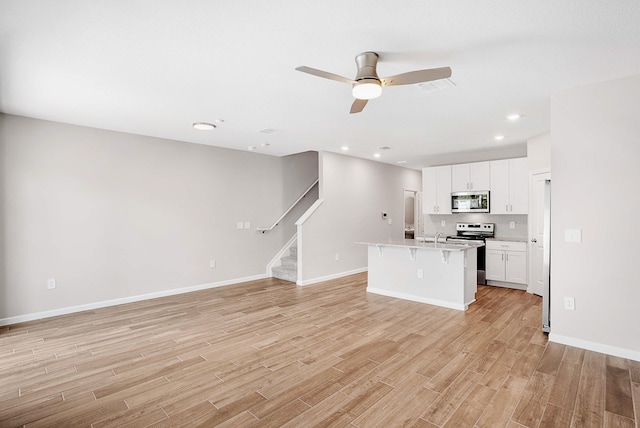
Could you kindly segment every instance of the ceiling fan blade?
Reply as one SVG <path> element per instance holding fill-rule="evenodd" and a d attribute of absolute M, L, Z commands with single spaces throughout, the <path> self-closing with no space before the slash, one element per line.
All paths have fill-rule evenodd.
<path fill-rule="evenodd" d="M 304 66 L 296 67 L 296 70 L 313 75 L 340 82 L 349 84 L 353 84 L 354 81 L 346 78 L 339 75 L 320 70 Z"/>
<path fill-rule="evenodd" d="M 385 86 L 393 86 L 411 84 L 415 84 L 430 81 L 447 78 L 451 77 L 451 68 L 447 67 L 440 68 L 420 70 L 399 74 L 381 79 L 382 85 Z"/>
<path fill-rule="evenodd" d="M 351 107 L 350 112 L 352 114 L 361 112 L 367 104 L 368 100 L 364 99 L 355 99 L 355 100 Z"/>

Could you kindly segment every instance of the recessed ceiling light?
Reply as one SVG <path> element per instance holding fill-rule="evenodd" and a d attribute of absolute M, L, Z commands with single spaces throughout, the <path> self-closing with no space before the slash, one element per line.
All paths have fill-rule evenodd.
<path fill-rule="evenodd" d="M 521 118 L 522 116 L 523 115 L 518 113 L 514 113 L 506 116 L 507 119 L 511 121 L 515 121 Z"/>
<path fill-rule="evenodd" d="M 260 146 L 263 147 L 267 147 L 271 145 L 268 143 L 261 143 Z"/>
<path fill-rule="evenodd" d="M 497 135 L 493 138 L 497 141 L 500 141 L 504 139 L 506 137 L 503 135 Z"/>
<path fill-rule="evenodd" d="M 341 150 L 346 151 L 350 150 L 349 149 L 349 147 L 347 146 L 343 146 L 342 145 Z"/>
<path fill-rule="evenodd" d="M 250 151 L 254 151 L 256 148 L 256 146 L 248 146 L 248 150 Z"/>
<path fill-rule="evenodd" d="M 381 156 L 381 154 L 379 153 L 375 153 L 372 155 L 376 158 L 380 158 Z"/>
<path fill-rule="evenodd" d="M 192 125 L 194 129 L 205 131 L 212 130 L 216 128 L 216 125 L 212 124 L 213 123 L 200 122 L 196 122 Z"/>

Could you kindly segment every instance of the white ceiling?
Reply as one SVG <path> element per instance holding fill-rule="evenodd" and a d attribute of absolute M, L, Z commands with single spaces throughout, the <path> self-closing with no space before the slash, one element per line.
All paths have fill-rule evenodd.
<path fill-rule="evenodd" d="M 255 145 L 256 152 L 281 156 L 308 150 L 341 151 L 342 144 L 350 146 L 349 154 L 370 159 L 378 146 L 389 146 L 379 161 L 392 163 L 407 159 L 409 167 L 418 168 L 453 154 L 470 161 L 487 153 L 521 149 L 528 138 L 549 131 L 549 95 L 561 89 L 640 73 L 640 3 L 636 0 L 505 0 L 493 1 L 463 0 L 358 1 L 242 0 L 194 1 L 0 0 L 0 110 L 4 113 L 243 150 Z M 378 71 L 381 77 L 418 69 L 450 66 L 455 87 L 428 93 L 416 85 L 384 88 L 381 98 L 370 101 L 362 113 L 350 115 L 350 86 L 295 71 L 301 64 L 353 78 L 356 72 L 354 57 L 365 50 L 379 52 Z M 194 131 L 192 122 L 224 120 L 215 131 Z M 509 122 L 504 116 L 515 111 L 525 116 L 517 122 Z M 257 132 L 265 128 L 282 131 L 268 134 Z M 498 143 L 493 137 L 501 133 L 507 137 Z"/>

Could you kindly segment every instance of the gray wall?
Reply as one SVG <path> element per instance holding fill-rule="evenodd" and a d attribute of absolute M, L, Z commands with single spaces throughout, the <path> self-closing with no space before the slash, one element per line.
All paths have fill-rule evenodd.
<path fill-rule="evenodd" d="M 354 242 L 387 239 L 404 239 L 403 215 L 404 207 L 404 189 L 421 190 L 421 171 L 414 170 L 323 151 L 320 155 L 321 193 L 319 197 L 325 201 L 303 226 L 303 239 L 301 253 L 303 261 L 301 283 L 309 283 L 351 272 L 366 270 L 367 264 L 367 247 Z M 383 211 L 387 212 L 392 224 L 380 217 Z M 339 260 L 335 261 L 338 253 Z"/>
<path fill-rule="evenodd" d="M 551 154 L 552 182 L 551 339 L 616 354 L 640 360 L 640 288 L 638 262 L 640 258 L 640 229 L 636 224 L 640 206 L 639 188 L 640 184 L 640 75 L 567 90 L 553 95 L 551 99 Z M 582 243 L 564 242 L 565 229 L 582 229 Z M 576 310 L 568 311 L 563 309 L 563 297 L 574 297 Z"/>
<path fill-rule="evenodd" d="M 117 299 L 265 275 L 267 264 L 294 232 L 295 213 L 273 232 L 265 235 L 255 232 L 256 227 L 271 225 L 284 211 L 318 176 L 317 153 L 308 153 L 283 158 L 95 129 L 0 114 L 0 313 L 0 320 Z M 251 221 L 251 230 L 236 230 L 237 221 Z M 47 278 L 57 279 L 56 290 L 47 290 Z M 217 266 L 212 270 L 209 266 L 210 259 L 216 259 Z"/>

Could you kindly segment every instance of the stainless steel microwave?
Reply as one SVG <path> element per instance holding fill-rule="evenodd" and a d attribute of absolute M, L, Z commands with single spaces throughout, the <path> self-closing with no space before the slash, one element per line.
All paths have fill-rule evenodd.
<path fill-rule="evenodd" d="M 451 194 L 451 212 L 481 212 L 486 213 L 490 212 L 490 204 L 489 191 L 475 191 L 471 192 L 455 192 Z"/>

